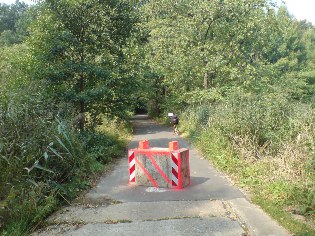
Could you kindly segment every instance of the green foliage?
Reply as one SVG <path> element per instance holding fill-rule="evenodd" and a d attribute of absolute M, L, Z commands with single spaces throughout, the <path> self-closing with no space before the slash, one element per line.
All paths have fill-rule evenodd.
<path fill-rule="evenodd" d="M 21 233 L 30 230 L 29 225 L 36 224 L 41 221 L 58 206 L 61 202 L 68 201 L 76 196 L 79 191 L 90 186 L 88 179 L 96 172 L 101 172 L 104 166 L 99 163 L 105 163 L 125 151 L 125 143 L 117 134 L 113 135 L 114 129 L 110 132 L 96 133 L 90 133 L 88 137 L 84 134 L 80 136 L 76 130 L 71 128 L 63 121 L 47 117 L 48 106 L 30 98 L 26 94 L 22 100 L 20 91 L 18 101 L 11 97 L 10 105 L 0 106 L 1 124 L 0 132 L 1 136 L 0 142 L 1 146 L 0 155 L 0 183 L 2 187 L 0 198 L 2 206 L 0 210 L 3 215 L 7 216 L 2 224 L 7 223 L 7 233 L 16 226 L 21 218 Z"/>
<path fill-rule="evenodd" d="M 315 114 L 311 106 L 300 103 L 296 103 L 280 94 L 258 94 L 247 93 L 243 90 L 230 91 L 227 97 L 215 103 L 187 109 L 181 116 L 181 130 L 185 132 L 197 147 L 201 149 L 214 164 L 234 177 L 240 186 L 250 190 L 254 199 L 269 199 L 272 207 L 264 209 L 276 217 L 289 219 L 290 224 L 284 226 L 296 233 L 307 232 L 314 232 L 308 227 L 304 228 L 300 226 L 294 227 L 297 223 L 290 217 L 290 213 L 302 215 L 311 225 L 314 220 L 314 194 L 315 188 L 314 169 L 314 142 L 315 138 L 314 125 Z M 277 211 L 282 212 L 281 214 L 273 214 Z"/>
<path fill-rule="evenodd" d="M 146 81 L 147 89 L 147 96 L 149 101 L 160 101 L 149 104 L 149 109 L 155 110 L 157 106 L 160 110 L 151 114 L 160 114 L 170 109 L 177 110 L 183 109 L 188 105 L 199 105 L 215 102 L 225 96 L 225 91 L 235 87 L 245 88 L 254 93 L 273 93 L 283 89 L 284 94 L 298 100 L 305 99 L 310 100 L 314 90 L 310 85 L 312 70 L 312 53 L 314 44 L 312 27 L 292 19 L 286 9 L 282 7 L 276 11 L 269 1 L 237 1 L 233 0 L 223 1 L 148 1 L 141 5 L 138 9 L 142 17 L 143 34 L 146 40 L 143 47 L 146 66 L 146 74 L 152 74 Z"/>
<path fill-rule="evenodd" d="M 132 79 L 123 49 L 132 33 L 135 22 L 135 18 L 132 14 L 130 6 L 126 2 L 112 1 L 59 1 L 47 0 L 43 6 L 39 17 L 32 27 L 31 36 L 28 42 L 32 51 L 33 59 L 33 70 L 32 75 L 37 79 L 46 81 L 45 91 L 57 102 L 62 101 L 67 103 L 83 115 L 87 111 L 93 120 L 101 113 L 125 118 L 128 105 L 132 104 L 128 94 L 132 94 L 136 84 Z M 80 126 L 85 125 L 82 121 Z"/>
<path fill-rule="evenodd" d="M 292 19 L 284 7 L 275 10 L 271 1 L 263 0 L 190 1 L 186 0 L 113 1 L 81 0 L 44 0 L 34 7 L 27 7 L 24 3 L 17 2 L 11 6 L 0 4 L 0 41 L 1 45 L 0 66 L 0 159 L 0 214 L 6 217 L 0 219 L 1 228 L 6 220 L 5 235 L 21 235 L 30 230 L 30 225 L 37 225 L 61 203 L 73 198 L 80 190 L 89 187 L 89 175 L 102 171 L 104 165 L 124 153 L 129 131 L 123 120 L 128 119 L 135 106 L 147 109 L 151 116 L 159 116 L 168 112 L 180 114 L 182 129 L 187 131 L 192 139 L 216 164 L 236 177 L 240 185 L 254 189 L 255 200 L 269 199 L 264 206 L 281 207 L 280 212 L 286 211 L 285 207 L 293 207 L 308 219 L 314 219 L 314 182 L 315 118 L 313 109 L 315 81 L 314 66 L 315 31 L 312 25 Z M 281 218 L 285 214 L 269 211 L 275 216 Z M 27 44 L 11 45 L 23 42 L 27 37 Z M 304 232 L 297 227 L 296 232 Z"/>
<path fill-rule="evenodd" d="M 6 30 L 10 30 L 15 31 L 16 29 L 16 24 L 20 18 L 26 10 L 27 9 L 27 5 L 23 2 L 18 1 L 14 4 L 9 5 L 0 3 L 0 11 L 2 18 L 1 16 L 0 25 L 0 32 L 2 32 Z"/>
<path fill-rule="evenodd" d="M 14 4 L 8 5 L 0 3 L 0 16 L 1 14 L 0 23 L 0 45 L 10 45 L 17 44 L 23 42 L 28 34 L 28 27 L 33 18 L 35 10 L 35 7 L 33 8 L 28 7 L 24 2 L 16 1 Z"/>
<path fill-rule="evenodd" d="M 125 153 L 127 144 L 125 140 L 129 138 L 129 131 L 125 127 L 127 126 L 121 122 L 111 120 L 108 118 L 102 117 L 102 124 L 96 127 L 95 131 L 86 131 L 82 133 L 82 137 L 85 143 L 86 150 L 93 158 L 95 160 L 101 163 L 105 164 L 109 162 L 114 158 L 120 157 Z M 119 128 L 119 131 L 116 129 Z"/>
<path fill-rule="evenodd" d="M 249 65 L 253 63 L 253 58 L 256 57 L 255 52 L 259 50 L 263 45 L 264 41 L 259 39 L 265 36 L 262 31 L 263 23 L 265 16 L 263 12 L 267 4 L 260 0 L 259 4 L 253 1 L 247 2 L 232 1 L 200 1 L 196 2 L 195 1 L 151 1 L 143 7 L 142 12 L 145 19 L 143 23 L 150 33 L 149 41 L 147 51 L 147 61 L 153 71 L 163 74 L 166 78 L 163 82 L 171 91 L 177 94 L 182 93 L 205 87 L 204 77 L 206 73 L 209 86 L 216 86 L 234 81 L 238 81 L 243 82 L 245 78 L 240 78 Z"/>
<path fill-rule="evenodd" d="M 91 127 L 87 136 L 83 133 L 79 134 L 77 129 L 72 126 L 72 119 L 73 111 L 62 103 L 57 104 L 51 103 L 51 99 L 44 93 L 42 81 L 31 81 L 28 76 L 30 58 L 27 47 L 22 44 L 10 47 L 4 47 L 0 59 L 0 79 L 1 83 L 0 92 L 0 184 L 1 188 L 0 195 L 0 229 L 4 235 L 21 235 L 26 234 L 41 223 L 45 217 L 55 210 L 62 203 L 67 202 L 76 196 L 81 190 L 89 187 L 91 178 L 96 174 L 103 171 L 104 165 L 112 158 L 121 155 L 125 148 L 128 130 L 123 128 L 125 123 L 111 122 L 104 123 L 95 130 Z M 118 126 L 122 133 L 117 132 Z"/>
<path fill-rule="evenodd" d="M 87 155 L 82 147 L 79 137 L 61 122 L 56 120 L 52 120 L 46 117 L 48 107 L 37 100 L 20 92 L 17 98 L 11 96 L 10 104 L 2 103 L 0 107 L 1 125 L 0 132 L 1 136 L 0 167 L 1 170 L 0 181 L 2 188 L 0 199 L 5 205 L 4 211 L 10 214 L 5 220 L 16 219 L 27 219 L 30 224 L 30 220 L 42 218 L 45 212 L 50 212 L 54 204 L 50 206 L 47 201 L 51 197 L 69 198 L 70 196 L 63 193 L 56 187 L 58 183 L 62 184 L 70 182 L 79 177 L 82 179 L 87 177 L 90 163 L 94 160 Z"/>
<path fill-rule="evenodd" d="M 239 135 L 243 136 L 248 135 L 253 138 L 253 142 L 257 143 L 257 145 L 262 146 L 268 145 L 268 146 L 276 151 L 279 144 L 285 141 L 286 138 L 290 138 L 287 131 L 294 132 L 290 123 L 290 115 L 293 105 L 280 95 L 276 94 L 269 94 L 266 96 L 257 96 L 259 97 L 251 96 L 250 94 L 243 96 L 241 91 L 236 92 L 240 94 L 231 94 L 224 108 L 224 113 L 232 118 L 227 125 L 222 123 L 220 125 L 222 130 L 229 135 Z M 213 118 L 210 122 L 215 122 Z M 275 149 L 271 147 L 275 145 Z M 217 108 L 221 110 L 221 107 Z"/>
<path fill-rule="evenodd" d="M 125 143 L 112 126 L 111 132 L 105 130 L 101 133 L 89 133 L 90 137 L 79 135 L 75 129 L 71 128 L 63 121 L 47 116 L 50 107 L 28 91 L 20 91 L 14 97 L 11 93 L 10 103 L 2 102 L 0 106 L 0 135 L 0 183 L 1 187 L 0 200 L 1 205 L 0 212 L 5 218 L 1 220 L 1 225 L 7 224 L 6 234 L 10 235 L 10 230 L 16 233 L 19 228 L 13 229 L 20 226 L 20 232 L 28 232 L 30 224 L 36 224 L 42 220 L 57 207 L 60 203 L 74 198 L 79 191 L 90 186 L 88 179 L 95 173 L 103 170 L 101 163 L 105 163 L 125 151 Z"/>

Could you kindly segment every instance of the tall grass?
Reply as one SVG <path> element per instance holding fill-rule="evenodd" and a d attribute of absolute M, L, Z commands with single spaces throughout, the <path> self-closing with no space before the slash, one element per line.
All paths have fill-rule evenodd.
<path fill-rule="evenodd" d="M 99 126 L 97 130 L 86 130 L 82 135 L 66 121 L 67 119 L 47 117 L 47 106 L 42 107 L 38 102 L 28 99 L 24 102 L 15 103 L 14 99 L 11 99 L 11 104 L 0 104 L 0 184 L 1 188 L 0 195 L 0 219 L 3 235 L 15 235 L 26 234 L 39 224 L 62 203 L 67 203 L 77 195 L 81 190 L 90 187 L 93 175 L 103 170 L 103 165 L 111 161 L 111 159 L 122 155 L 125 151 L 126 137 L 117 132 L 118 122 L 107 121 Z"/>
<path fill-rule="evenodd" d="M 104 118 L 102 124 L 95 129 L 87 130 L 80 134 L 66 114 L 62 116 L 54 115 L 56 106 L 51 106 L 42 100 L 40 96 L 32 95 L 31 90 L 24 91 L 9 94 L 10 99 L 1 99 L 0 104 L 0 184 L 1 188 L 0 195 L 0 232 L 4 235 L 23 235 L 31 231 L 61 204 L 69 202 L 73 198 L 82 190 L 89 187 L 93 176 L 103 170 L 103 165 L 111 161 L 111 159 L 121 155 L 125 152 L 126 140 L 128 131 L 122 123 Z M 117 132 L 119 126 L 121 131 Z"/>
<path fill-rule="evenodd" d="M 182 115 L 181 122 L 181 127 L 205 154 L 218 166 L 232 175 L 238 181 L 239 185 L 249 190 L 253 195 L 253 199 L 262 202 L 272 202 L 274 206 L 278 206 L 281 211 L 302 215 L 309 226 L 314 225 L 315 215 L 315 158 L 314 154 L 315 146 L 315 112 L 310 106 L 290 100 L 278 94 L 256 95 L 241 93 L 234 93 L 217 103 L 191 108 Z M 303 226 L 297 227 L 292 223 L 290 230 L 301 233 L 306 230 Z"/>
<path fill-rule="evenodd" d="M 0 110 L 0 141 L 1 145 L 0 160 L 0 171 L 1 199 L 2 207 L 1 212 L 4 216 L 2 220 L 3 224 L 8 224 L 12 223 L 15 229 L 17 224 L 20 224 L 20 228 L 36 222 L 52 211 L 57 205 L 58 199 L 64 199 L 69 198 L 73 193 L 73 188 L 78 186 L 66 186 L 77 178 L 79 179 L 88 173 L 89 166 L 92 159 L 86 153 L 78 137 L 73 130 L 69 129 L 64 122 L 47 116 L 47 111 L 39 102 L 28 97 L 23 98 L 19 97 L 18 101 L 11 97 L 10 104 L 2 103 Z M 29 228 L 24 228 L 23 231 L 27 232 Z"/>
<path fill-rule="evenodd" d="M 83 189 L 90 187 L 94 177 L 103 171 L 105 165 L 114 158 L 124 154 L 129 131 L 125 127 L 127 123 L 103 117 L 98 125 L 89 127 L 81 134 L 73 124 L 74 112 L 69 108 L 71 104 L 60 104 L 52 100 L 50 94 L 44 94 L 42 89 L 44 85 L 39 82 L 33 81 L 27 76 L 29 55 L 25 45 L 19 45 L 12 47 L 2 47 L 0 58 L 0 186 L 0 235 L 26 235 L 38 226 L 52 212 L 62 204 L 67 203 Z"/>

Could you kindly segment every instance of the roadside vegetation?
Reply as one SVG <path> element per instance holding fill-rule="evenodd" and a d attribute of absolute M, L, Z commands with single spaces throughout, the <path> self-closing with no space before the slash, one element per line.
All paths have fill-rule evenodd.
<path fill-rule="evenodd" d="M 311 235 L 315 233 L 315 161 L 314 157 L 315 45 L 315 28 L 311 23 L 297 20 L 290 16 L 285 7 L 268 0 L 203 0 L 157 0 L 138 1 L 116 0 L 107 1 L 89 0 L 41 0 L 31 7 L 17 1 L 11 5 L 0 4 L 0 190 L 0 232 L 4 235 L 27 235 L 39 226 L 48 215 L 60 206 L 69 202 L 82 190 L 90 187 L 92 181 L 113 158 L 124 155 L 127 140 L 131 131 L 127 122 L 135 110 L 148 112 L 152 117 L 166 117 L 167 112 L 177 113 L 180 117 L 180 130 L 219 168 L 228 173 L 239 186 L 244 188 L 255 202 L 291 232 L 296 235 Z"/>
<path fill-rule="evenodd" d="M 0 26 L 0 51 L 0 222 L 0 235 L 27 235 L 39 227 L 47 216 L 64 204 L 68 204 L 83 190 L 90 188 L 98 175 L 104 171 L 104 167 L 115 158 L 124 156 L 131 130 L 127 120 L 131 113 L 133 103 L 127 101 L 127 92 L 122 90 L 132 89 L 130 82 L 130 68 L 124 63 L 122 51 L 132 32 L 135 21 L 127 4 L 111 3 L 113 4 L 101 3 L 92 5 L 88 1 L 79 5 L 69 1 L 47 1 L 33 7 L 29 7 L 17 1 L 14 5 L 0 5 Z M 89 23 L 92 13 L 94 19 L 101 16 L 103 21 L 97 20 L 97 26 Z M 99 45 L 95 40 L 106 40 L 111 40 L 112 45 Z M 95 14 L 95 8 L 101 8 L 99 15 Z M 121 17 L 126 20 L 121 26 Z M 106 27 L 107 35 L 102 32 Z M 128 93 L 129 99 L 133 93 Z M 113 66 L 119 62 L 120 66 Z M 108 22 L 113 23 L 108 27 Z"/>
<path fill-rule="evenodd" d="M 125 155 L 127 142 L 131 133 L 127 123 L 119 119 L 110 118 L 104 115 L 99 116 L 98 124 L 90 127 L 91 118 L 86 119 L 88 123 L 85 129 L 80 132 L 77 124 L 73 119 L 74 112 L 69 105 L 63 102 L 56 104 L 41 95 L 42 87 L 37 81 L 33 82 L 27 79 L 19 67 L 21 61 L 25 59 L 25 55 L 21 56 L 26 49 L 22 44 L 8 48 L 3 47 L 1 56 L 9 60 L 1 60 L 1 85 L 0 92 L 1 96 L 0 115 L 0 184 L 1 188 L 0 195 L 0 221 L 3 235 L 26 235 L 41 224 L 46 217 L 63 204 L 67 204 L 81 191 L 91 187 L 97 176 L 102 173 L 105 165 L 111 162 L 115 158 Z"/>
<path fill-rule="evenodd" d="M 188 1 L 161 1 L 150 1 L 142 7 L 141 12 L 145 20 L 141 23 L 150 36 L 146 46 L 146 65 L 152 70 L 148 82 L 152 92 L 148 94 L 149 111 L 153 116 L 166 117 L 167 112 L 174 112 L 180 116 L 180 131 L 192 141 L 215 166 L 229 174 L 236 184 L 245 189 L 252 200 L 259 205 L 294 235 L 315 235 L 315 169 L 314 149 L 315 131 L 314 126 L 315 36 L 315 29 L 313 25 L 304 21 L 300 22 L 291 17 L 284 6 L 279 7 L 267 1 Z"/>
<path fill-rule="evenodd" d="M 236 184 L 244 189 L 251 200 L 259 205 L 282 225 L 296 235 L 314 235 L 314 193 L 315 187 L 314 164 L 314 110 L 306 105 L 285 103 L 280 106 L 281 101 L 276 98 L 255 98 L 251 97 L 241 98 L 233 96 L 233 100 L 222 101 L 218 104 L 190 109 L 182 115 L 181 128 L 184 133 L 202 152 L 215 166 L 227 173 Z M 263 110 L 262 113 L 256 109 Z"/>

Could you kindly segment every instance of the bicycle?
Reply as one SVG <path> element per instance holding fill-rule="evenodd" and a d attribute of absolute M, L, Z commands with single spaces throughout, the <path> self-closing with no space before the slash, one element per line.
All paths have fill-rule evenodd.
<path fill-rule="evenodd" d="M 179 135 L 179 131 L 176 124 L 173 125 L 173 130 L 174 134 Z"/>
<path fill-rule="evenodd" d="M 176 114 L 170 113 L 168 113 L 168 116 L 170 120 L 170 122 L 173 126 L 173 133 L 177 135 L 179 135 L 179 131 L 177 127 L 178 123 L 179 123 L 179 119 Z"/>

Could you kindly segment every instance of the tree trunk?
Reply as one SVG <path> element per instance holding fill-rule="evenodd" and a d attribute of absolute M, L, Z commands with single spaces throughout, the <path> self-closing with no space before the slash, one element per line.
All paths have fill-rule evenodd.
<path fill-rule="evenodd" d="M 85 123 L 85 104 L 84 100 L 81 96 L 80 103 L 79 101 L 80 109 L 79 107 L 80 112 L 79 117 L 79 127 L 81 132 L 84 131 Z M 81 44 L 80 55 L 80 64 L 82 67 L 85 59 L 83 44 L 84 46 L 84 39 L 85 29 L 81 18 L 80 31 L 80 39 L 79 39 Z M 79 87 L 80 93 L 82 96 L 82 94 L 84 91 L 84 75 L 82 72 L 79 77 Z"/>
<path fill-rule="evenodd" d="M 80 109 L 79 118 L 78 123 L 79 121 L 79 127 L 81 132 L 84 131 L 85 123 L 85 104 L 83 100 L 82 99 L 81 97 L 80 104 Z M 79 78 L 80 82 L 79 82 L 80 84 L 80 92 L 81 94 L 84 90 L 84 79 L 83 75 L 80 75 L 80 80 Z"/>
<path fill-rule="evenodd" d="M 204 81 L 203 86 L 204 84 L 204 90 L 207 90 L 208 88 L 208 82 L 209 84 L 208 77 L 208 71 L 206 71 L 204 75 Z"/>
<path fill-rule="evenodd" d="M 214 88 L 215 86 L 215 82 L 216 72 L 212 71 L 210 74 L 210 84 L 211 88 Z"/>
<path fill-rule="evenodd" d="M 216 73 L 212 71 L 213 72 L 207 72 L 209 71 L 205 72 L 204 77 L 204 81 L 203 85 L 205 90 L 206 90 L 210 87 L 209 86 L 212 88 L 216 87 L 215 86 L 215 81 Z"/>

